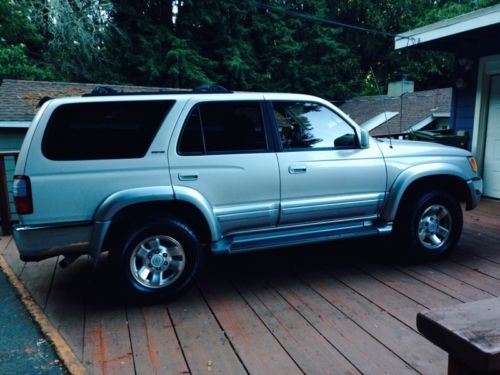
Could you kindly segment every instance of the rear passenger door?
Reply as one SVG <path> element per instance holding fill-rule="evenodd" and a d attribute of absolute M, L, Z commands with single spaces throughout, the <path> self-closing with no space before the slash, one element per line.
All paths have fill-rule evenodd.
<path fill-rule="evenodd" d="M 245 229 L 274 226 L 277 222 L 279 210 L 279 171 L 276 155 L 271 148 L 266 128 L 261 100 L 231 101 L 201 101 L 195 98 L 185 107 L 183 126 L 177 126 L 172 139 L 169 149 L 169 161 L 174 192 L 182 186 L 194 189 L 207 199 L 220 225 L 223 234 L 240 229 Z"/>
<path fill-rule="evenodd" d="M 367 220 L 374 219 L 377 215 L 385 197 L 386 179 L 386 169 L 382 155 L 377 145 L 373 141 L 369 148 L 360 148 L 355 128 L 331 108 L 321 103 L 302 101 L 273 101 L 272 106 L 282 152 L 278 152 L 281 180 L 281 203 L 280 224 L 288 224 L 319 221 L 362 219 Z"/>

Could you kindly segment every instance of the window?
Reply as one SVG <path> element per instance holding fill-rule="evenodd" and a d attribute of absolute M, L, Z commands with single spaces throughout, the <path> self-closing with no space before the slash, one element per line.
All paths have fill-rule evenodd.
<path fill-rule="evenodd" d="M 49 120 L 42 144 L 43 154 L 48 158 L 54 160 L 86 160 L 105 159 L 138 158 L 145 156 L 162 122 L 173 105 L 174 101 L 164 101 L 130 101 L 91 103 L 79 103 L 62 105 L 56 109 Z"/>
<path fill-rule="evenodd" d="M 205 102 L 193 107 L 184 126 L 178 148 L 180 155 L 211 153 L 237 153 L 267 151 L 267 146 L 263 123 L 260 102 Z"/>
<path fill-rule="evenodd" d="M 283 148 L 284 150 L 297 149 L 320 149 L 343 148 L 351 148 L 357 146 L 357 140 L 354 129 L 336 113 L 321 104 L 309 102 L 273 102 L 274 112 Z"/>

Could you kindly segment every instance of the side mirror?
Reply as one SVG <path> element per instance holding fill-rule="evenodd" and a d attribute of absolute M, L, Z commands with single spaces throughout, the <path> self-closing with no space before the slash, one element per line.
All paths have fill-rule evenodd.
<path fill-rule="evenodd" d="M 360 136 L 360 147 L 363 148 L 368 148 L 369 146 L 369 142 L 370 138 L 369 133 L 366 129 L 361 129 Z"/>

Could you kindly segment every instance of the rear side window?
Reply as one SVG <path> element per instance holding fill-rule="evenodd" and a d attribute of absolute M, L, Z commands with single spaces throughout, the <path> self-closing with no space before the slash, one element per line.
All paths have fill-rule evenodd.
<path fill-rule="evenodd" d="M 81 160 L 139 158 L 145 156 L 161 124 L 175 102 L 171 101 L 129 101 L 94 103 L 79 103 L 62 105 L 54 111 L 48 123 L 42 143 L 42 152 L 48 159 L 57 160 Z"/>
<path fill-rule="evenodd" d="M 261 152 L 267 151 L 267 146 L 260 104 L 259 102 L 207 102 L 195 105 L 188 116 L 182 132 L 178 147 L 178 153 L 185 155 L 194 155 L 198 154 Z"/>

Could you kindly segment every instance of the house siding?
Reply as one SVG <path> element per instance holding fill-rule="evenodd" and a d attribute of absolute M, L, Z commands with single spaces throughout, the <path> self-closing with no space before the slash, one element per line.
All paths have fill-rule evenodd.
<path fill-rule="evenodd" d="M 18 151 L 21 146 L 26 133 L 27 129 L 0 128 L 0 151 Z M 12 184 L 15 166 L 14 158 L 9 156 L 10 157 L 5 157 L 5 163 L 7 178 L 7 186 L 9 194 L 9 202 L 12 220 L 17 220 L 17 216 L 15 213 L 15 208 L 12 195 Z"/>
<path fill-rule="evenodd" d="M 450 124 L 451 128 L 457 131 L 463 130 L 467 131 L 469 135 L 468 148 L 470 151 L 473 131 L 475 105 L 477 86 L 478 62 L 478 58 L 474 58 L 473 68 L 468 71 L 462 71 L 462 68 L 456 64 L 457 75 L 455 80 L 462 79 L 465 83 L 465 87 L 461 88 L 454 87 L 453 89 L 451 114 Z"/>

